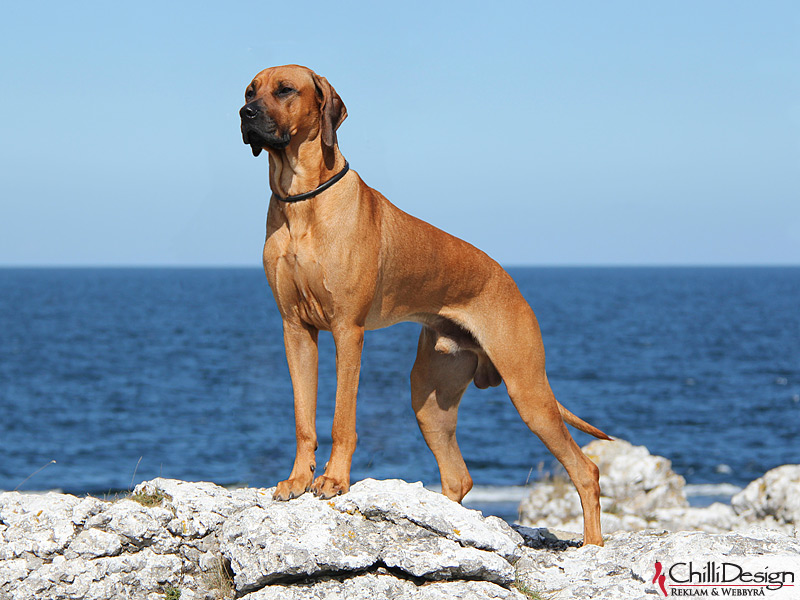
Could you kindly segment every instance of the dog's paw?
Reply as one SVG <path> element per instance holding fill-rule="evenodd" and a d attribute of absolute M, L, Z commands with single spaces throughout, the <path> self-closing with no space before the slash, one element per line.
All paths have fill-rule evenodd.
<path fill-rule="evenodd" d="M 345 479 L 339 479 L 326 475 L 322 475 L 315 480 L 311 487 L 312 493 L 322 499 L 328 499 L 340 495 L 349 491 L 349 480 Z"/>
<path fill-rule="evenodd" d="M 310 489 L 306 483 L 290 479 L 281 482 L 277 484 L 276 489 L 273 495 L 273 500 L 283 501 L 287 501 L 298 497 Z"/>

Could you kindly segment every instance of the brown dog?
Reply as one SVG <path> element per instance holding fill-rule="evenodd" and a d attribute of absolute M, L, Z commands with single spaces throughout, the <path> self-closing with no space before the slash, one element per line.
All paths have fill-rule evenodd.
<path fill-rule="evenodd" d="M 304 67 L 289 65 L 261 71 L 245 90 L 246 105 L 240 111 L 243 139 L 256 156 L 264 149 L 269 155 L 270 198 L 263 265 L 282 318 L 287 359 L 294 390 L 297 451 L 291 476 L 276 486 L 275 499 L 289 500 L 309 490 L 324 499 L 348 491 L 352 456 L 356 446 L 356 399 L 364 332 L 409 320 L 423 325 L 411 378 L 412 404 L 421 430 L 439 465 L 443 494 L 460 503 L 473 484 L 455 439 L 458 402 L 472 380 L 479 389 L 505 382 L 510 398 L 525 422 L 564 466 L 579 492 L 584 514 L 584 543 L 601 545 L 598 468 L 579 450 L 563 421 L 597 437 L 609 439 L 604 433 L 570 413 L 555 400 L 545 373 L 545 355 L 536 317 L 509 275 L 492 259 L 471 245 L 399 210 L 349 168 L 337 145 L 336 131 L 347 116 L 345 105 L 327 80 Z M 331 456 L 324 473 L 314 479 L 316 450 L 317 342 L 319 330 L 331 330 L 335 341 L 337 385 Z"/>

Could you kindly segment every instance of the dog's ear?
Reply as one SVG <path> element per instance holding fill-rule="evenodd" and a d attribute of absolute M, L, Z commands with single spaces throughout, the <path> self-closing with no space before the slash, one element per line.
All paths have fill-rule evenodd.
<path fill-rule="evenodd" d="M 320 112 L 320 123 L 323 143 L 327 146 L 333 147 L 336 141 L 336 131 L 342 123 L 347 118 L 347 110 L 342 100 L 338 94 L 325 78 L 314 73 L 313 76 L 317 94 L 321 101 Z"/>

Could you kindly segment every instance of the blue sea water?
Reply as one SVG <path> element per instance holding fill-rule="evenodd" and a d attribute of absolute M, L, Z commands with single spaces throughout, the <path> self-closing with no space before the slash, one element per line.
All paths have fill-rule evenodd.
<path fill-rule="evenodd" d="M 292 392 L 284 355 L 280 319 L 263 273 L 257 269 L 4 269 L 0 271 L 0 489 L 60 489 L 68 492 L 100 494 L 129 489 L 134 483 L 157 476 L 269 487 L 289 475 L 294 455 Z M 800 462 L 800 268 L 515 268 L 509 270 L 539 318 L 546 348 L 549 378 L 558 399 L 573 412 L 609 433 L 672 459 L 673 468 L 693 484 L 745 484 L 777 465 Z M 408 377 L 414 358 L 419 326 L 403 324 L 366 335 L 358 408 L 358 446 L 353 463 L 352 478 L 400 478 L 438 486 L 438 469 L 418 430 L 410 404 Z M 553 466 L 553 458 L 520 420 L 502 387 L 487 390 L 468 389 L 459 414 L 458 440 L 476 485 L 483 491 L 525 484 Z M 335 387 L 333 344 L 329 334 L 320 335 L 319 465 L 328 459 Z M 593 439 L 576 431 L 579 445 Z"/>

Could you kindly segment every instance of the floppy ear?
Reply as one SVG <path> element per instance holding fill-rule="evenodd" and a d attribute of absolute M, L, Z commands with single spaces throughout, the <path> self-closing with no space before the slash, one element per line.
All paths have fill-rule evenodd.
<path fill-rule="evenodd" d="M 343 102 L 338 94 L 325 78 L 314 73 L 313 77 L 317 93 L 321 100 L 320 115 L 320 123 L 322 135 L 322 141 L 326 146 L 333 147 L 336 141 L 336 131 L 347 116 L 347 111 Z"/>

